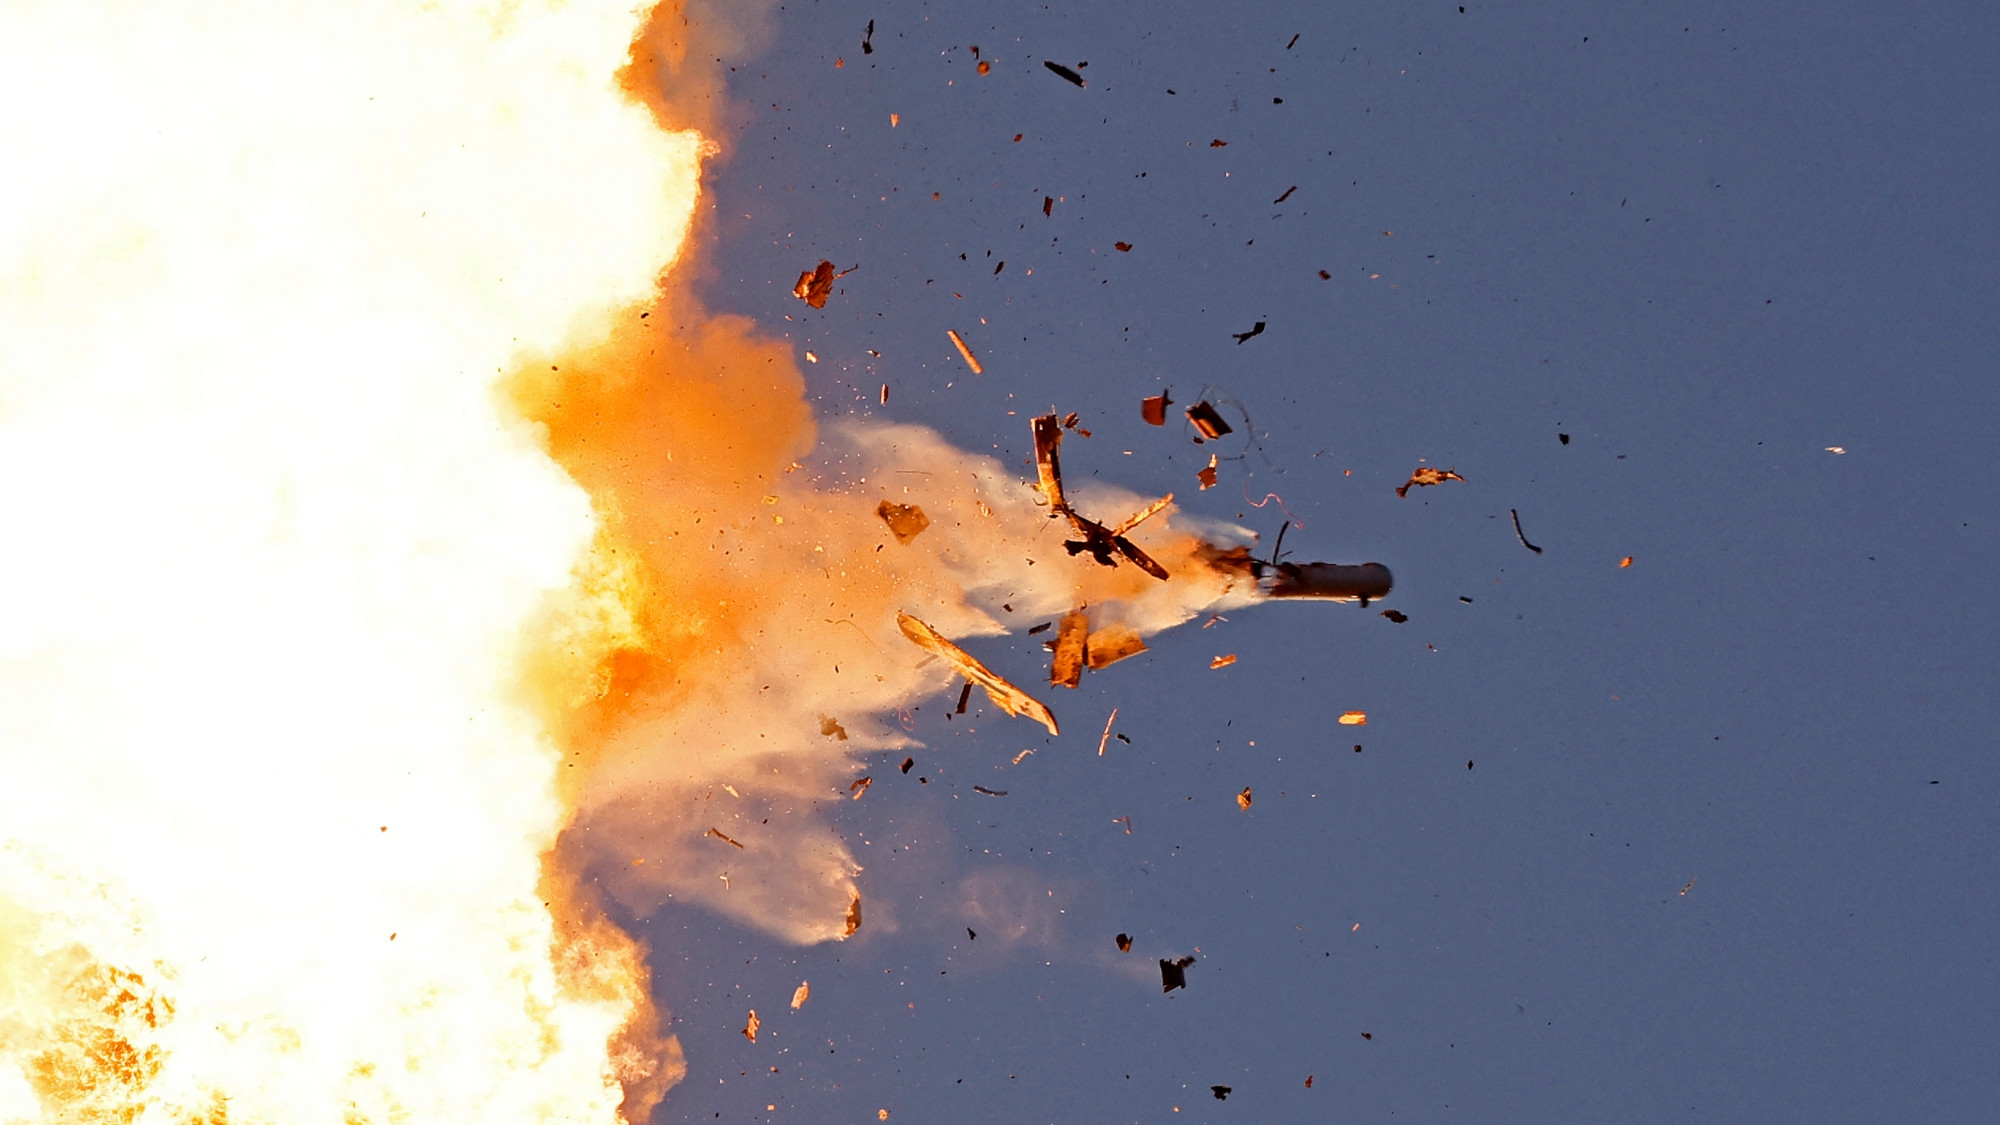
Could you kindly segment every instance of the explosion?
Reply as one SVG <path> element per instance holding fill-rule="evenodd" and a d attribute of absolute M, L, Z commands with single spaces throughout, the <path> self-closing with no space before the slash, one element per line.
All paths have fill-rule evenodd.
<path fill-rule="evenodd" d="M 203 13 L 116 4 L 11 9 L 0 37 L 0 82 L 16 107 L 0 135 L 16 169 L 0 219 L 0 510 L 13 542 L 0 576 L 0 1122 L 640 1121 L 681 1071 L 678 1046 L 658 1032 L 639 950 L 583 888 L 602 885 L 634 914 L 690 900 L 799 943 L 846 938 L 862 923 L 860 867 L 812 810 L 842 796 L 858 752 L 907 741 L 883 716 L 953 683 L 954 667 L 911 644 L 910 618 L 947 637 L 1001 634 L 998 603 L 1134 636 L 1274 592 L 1330 592 L 1212 545 L 1166 513 L 1130 533 L 1154 571 L 1079 556 L 1054 517 L 1119 538 L 1008 468 L 913 426 L 814 423 L 789 345 L 700 306 L 683 281 L 703 159 L 726 109 L 709 49 L 740 31 L 688 22 L 685 11 L 535 0 L 522 4 L 219 5 Z M 1099 485 L 1071 497 L 1090 511 L 1138 511 L 1146 501 Z M 876 514 L 922 510 L 915 533 Z"/>
<path fill-rule="evenodd" d="M 522 355 L 600 332 L 607 312 L 644 297 L 679 252 L 698 191 L 700 137 L 665 132 L 618 88 L 638 17 L 614 4 L 373 4 L 37 5 L 9 7 L 0 34 L 0 85 L 11 108 L 0 133 L 11 169 L 0 214 L 0 516 L 9 533 L 0 586 L 0 1121 L 604 1121 L 640 1117 L 677 1062 L 652 1038 L 638 950 L 546 886 L 543 858 L 564 822 L 554 748 L 517 691 L 520 626 L 569 576 L 593 533 L 589 499 L 493 400 L 492 383 Z"/>

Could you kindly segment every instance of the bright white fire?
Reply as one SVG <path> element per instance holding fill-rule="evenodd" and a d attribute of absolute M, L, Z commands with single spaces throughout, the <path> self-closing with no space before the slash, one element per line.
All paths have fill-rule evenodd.
<path fill-rule="evenodd" d="M 490 383 L 522 353 L 555 354 L 613 308 L 645 297 L 684 239 L 697 191 L 699 137 L 663 133 L 615 87 L 640 15 L 616 3 L 240 3 L 9 3 L 0 14 L 0 487 L 0 1121 L 611 1122 L 622 1097 L 615 1039 L 644 998 L 628 947 L 570 947 L 537 883 L 563 813 L 552 785 L 556 751 L 508 693 L 522 622 L 568 575 L 592 534 L 588 500 L 495 405 Z"/>

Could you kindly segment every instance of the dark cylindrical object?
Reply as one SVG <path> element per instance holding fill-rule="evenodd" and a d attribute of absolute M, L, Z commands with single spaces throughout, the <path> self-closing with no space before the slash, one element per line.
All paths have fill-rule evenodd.
<path fill-rule="evenodd" d="M 1358 565 L 1346 565 L 1320 562 L 1304 564 L 1280 563 L 1275 566 L 1264 564 L 1258 566 L 1260 584 L 1271 598 L 1300 598 L 1371 601 L 1386 597 L 1392 589 L 1393 581 L 1390 570 L 1384 565 L 1372 562 Z"/>

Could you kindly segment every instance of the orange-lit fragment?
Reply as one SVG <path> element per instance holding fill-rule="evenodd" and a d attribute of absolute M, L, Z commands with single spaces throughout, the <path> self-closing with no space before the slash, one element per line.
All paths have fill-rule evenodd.
<path fill-rule="evenodd" d="M 1210 665 L 1211 669 L 1217 669 L 1234 664 L 1238 660 L 1235 654 L 1218 655 L 1213 658 Z M 1343 722 L 1347 721 L 1343 718 Z"/>
<path fill-rule="evenodd" d="M 748 1012 L 747 1020 L 742 1032 L 749 1041 L 753 1043 L 757 1042 L 757 1035 L 761 1022 L 754 1009 Z"/>
<path fill-rule="evenodd" d="M 1339 724 L 1353 726 L 1366 725 L 1368 721 L 1367 714 L 1362 711 L 1346 711 L 1338 719 Z"/>
<path fill-rule="evenodd" d="M 1202 469 L 1198 471 L 1197 475 L 1201 490 L 1206 490 L 1217 485 L 1218 460 L 1217 456 L 1212 454 L 1208 465 Z"/>
<path fill-rule="evenodd" d="M 1620 568 L 1627 568 L 1633 565 L 1633 556 L 1625 556 L 1619 563 Z"/>
<path fill-rule="evenodd" d="M 948 329 L 947 334 L 972 372 L 977 375 L 983 373 L 983 368 L 963 338 L 954 330 Z"/>
<path fill-rule="evenodd" d="M 791 1008 L 798 1011 L 808 999 L 810 994 L 809 982 L 802 981 L 795 991 L 791 1001 Z"/>
<path fill-rule="evenodd" d="M 1236 801 L 1240 809 L 1247 810 L 1251 807 L 1253 802 L 1252 789 L 1246 786 L 1236 797 Z"/>

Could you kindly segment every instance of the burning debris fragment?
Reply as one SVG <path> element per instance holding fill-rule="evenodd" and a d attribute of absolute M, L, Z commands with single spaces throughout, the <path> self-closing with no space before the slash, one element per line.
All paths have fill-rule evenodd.
<path fill-rule="evenodd" d="M 1144 398 L 1141 404 L 1142 419 L 1148 424 L 1155 426 L 1164 426 L 1166 409 L 1173 404 L 1168 392 L 1164 390 L 1161 394 Z"/>
<path fill-rule="evenodd" d="M 1127 934 L 1121 932 L 1116 936 L 1115 941 L 1118 948 L 1121 952 L 1129 952 L 1132 946 L 1132 938 Z"/>
<path fill-rule="evenodd" d="M 1424 466 L 1416 469 L 1406 483 L 1396 489 L 1399 497 L 1406 496 L 1409 488 L 1413 486 L 1423 487 L 1437 485 L 1449 480 L 1462 481 L 1466 480 L 1451 468 L 1439 470 L 1432 467 Z"/>
<path fill-rule="evenodd" d="M 815 269 L 802 272 L 793 290 L 794 295 L 816 309 L 823 309 L 832 291 L 833 282 L 858 268 L 851 266 L 848 270 L 836 272 L 834 263 L 822 259 Z"/>
<path fill-rule="evenodd" d="M 1367 724 L 1368 720 L 1367 714 L 1362 711 L 1350 710 L 1339 716 L 1338 721 L 1341 725 L 1358 726 Z"/>
<path fill-rule="evenodd" d="M 1223 655 L 1219 655 L 1213 658 L 1209 667 L 1212 669 L 1219 669 L 1233 664 L 1237 662 L 1237 656 L 1234 654 L 1227 654 Z"/>
<path fill-rule="evenodd" d="M 742 1033 L 751 1043 L 757 1042 L 757 1034 L 762 1022 L 753 1008 L 748 1014 Z"/>
<path fill-rule="evenodd" d="M 851 799 L 858 800 L 863 796 L 872 783 L 872 777 L 864 776 L 851 784 L 849 788 Z"/>
<path fill-rule="evenodd" d="M 1075 688 L 1079 686 L 1087 654 L 1088 618 L 1083 612 L 1077 611 L 1065 615 L 1061 620 L 1055 646 L 1050 678 L 1051 685 Z"/>
<path fill-rule="evenodd" d="M 994 704 L 1010 715 L 1030 717 L 1044 723 L 1052 736 L 1059 733 L 1056 719 L 1047 707 L 986 667 L 980 662 L 937 632 L 931 626 L 908 614 L 898 612 L 898 626 L 909 640 L 957 668 L 969 681 L 982 687 Z"/>
<path fill-rule="evenodd" d="M 1058 452 L 1063 430 L 1056 414 L 1037 416 L 1032 423 L 1039 486 L 1052 512 L 1066 517 L 1081 539 L 1064 542 L 1065 549 L 1072 555 L 1087 553 L 1101 565 L 1116 566 L 1116 556 L 1121 556 L 1149 574 L 1163 581 L 1169 578 L 1168 571 L 1125 537 L 1125 533 L 1144 520 L 1164 509 L 1172 499 L 1171 493 L 1112 528 L 1081 516 L 1069 504 L 1064 494 Z"/>
<path fill-rule="evenodd" d="M 793 1011 L 799 1010 L 808 1001 L 810 994 L 809 982 L 803 981 L 795 990 L 790 1005 Z"/>
<path fill-rule="evenodd" d="M 1050 60 L 1044 60 L 1044 66 L 1056 75 L 1081 88 L 1087 85 L 1086 81 L 1080 74 L 1068 67 Z"/>
<path fill-rule="evenodd" d="M 876 513 L 888 527 L 898 543 L 906 545 L 912 541 L 930 525 L 930 520 L 920 507 L 882 500 L 876 509 Z"/>
<path fill-rule="evenodd" d="M 949 328 L 946 333 L 973 374 L 983 374 L 983 367 L 960 334 Z"/>
<path fill-rule="evenodd" d="M 1240 809 L 1247 810 L 1251 808 L 1253 803 L 1253 796 L 1251 787 L 1246 786 L 1236 797 L 1236 801 Z"/>
<path fill-rule="evenodd" d="M 1211 454 L 1208 465 L 1197 472 L 1197 476 L 1201 491 L 1217 486 L 1219 462 L 1217 455 Z"/>
<path fill-rule="evenodd" d="M 1147 645 L 1137 631 L 1125 625 L 1112 625 L 1090 633 L 1085 643 L 1085 657 L 1090 670 L 1097 671 L 1119 661 L 1147 650 Z"/>
<path fill-rule="evenodd" d="M 861 902 L 860 894 L 856 892 L 852 896 L 846 918 L 842 938 L 850 937 L 857 932 L 862 923 Z"/>
<path fill-rule="evenodd" d="M 1233 432 L 1232 428 L 1211 403 L 1205 400 L 1185 409 L 1186 415 L 1203 437 L 1212 440 Z"/>
<path fill-rule="evenodd" d="M 1184 956 L 1174 960 L 1160 959 L 1159 964 L 1162 976 L 1163 992 L 1170 992 L 1175 989 L 1186 987 L 1185 969 L 1195 964 L 1196 960 L 1193 956 Z"/>

